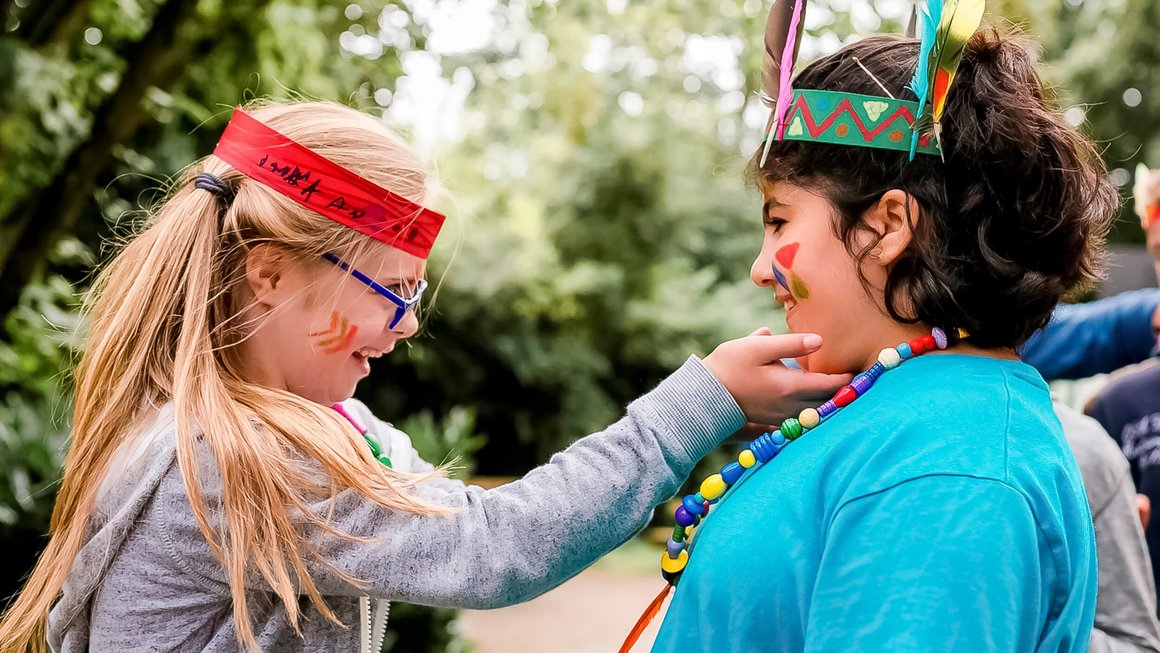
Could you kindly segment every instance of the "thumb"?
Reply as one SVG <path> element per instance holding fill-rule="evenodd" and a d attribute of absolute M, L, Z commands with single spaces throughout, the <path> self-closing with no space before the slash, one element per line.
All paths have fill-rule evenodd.
<path fill-rule="evenodd" d="M 750 337 L 755 336 L 767 336 L 772 335 L 771 330 L 767 327 L 762 326 L 750 334 L 749 335 Z"/>
<path fill-rule="evenodd" d="M 760 364 L 775 363 L 784 358 L 795 358 L 807 355 L 819 349 L 823 342 L 819 335 L 810 333 L 800 334 L 769 335 L 751 340 L 751 353 Z"/>

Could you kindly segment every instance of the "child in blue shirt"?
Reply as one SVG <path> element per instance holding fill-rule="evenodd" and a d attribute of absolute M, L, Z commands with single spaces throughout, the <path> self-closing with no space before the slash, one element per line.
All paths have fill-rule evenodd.
<path fill-rule="evenodd" d="M 970 37 L 941 121 L 940 153 L 909 157 L 904 147 L 876 144 L 875 122 L 908 100 L 920 44 L 886 37 L 864 39 L 810 65 L 794 81 L 794 109 L 783 117 L 789 128 L 754 159 L 753 174 L 765 198 L 763 247 L 752 267 L 753 281 L 783 303 L 790 330 L 822 334 L 825 347 L 797 360 L 807 371 L 862 373 L 833 399 L 753 443 L 678 508 L 677 521 L 697 528 L 691 543 L 679 525 L 661 564 L 676 590 L 653 650 L 684 652 L 917 651 L 1086 652 L 1095 611 L 1096 557 L 1092 520 L 1081 479 L 1041 376 L 1017 358 L 1016 348 L 1043 325 L 1064 291 L 1095 280 L 1099 250 L 1118 198 L 1095 151 L 1044 96 L 1028 43 L 986 28 Z M 836 105 L 816 91 L 839 92 L 852 101 Z M 956 343 L 959 328 L 970 336 Z"/>

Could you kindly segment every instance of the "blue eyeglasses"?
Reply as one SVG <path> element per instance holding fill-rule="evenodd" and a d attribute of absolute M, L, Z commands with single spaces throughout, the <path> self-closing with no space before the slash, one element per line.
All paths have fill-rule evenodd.
<path fill-rule="evenodd" d="M 363 273 L 353 268 L 333 254 L 328 253 L 323 256 L 328 261 L 341 269 L 350 273 L 353 277 L 396 305 L 396 311 L 390 323 L 388 328 L 394 329 L 404 317 L 408 311 L 413 309 L 419 302 L 427 286 L 426 279 L 419 279 L 415 293 L 411 297 L 405 298 L 400 296 Z"/>

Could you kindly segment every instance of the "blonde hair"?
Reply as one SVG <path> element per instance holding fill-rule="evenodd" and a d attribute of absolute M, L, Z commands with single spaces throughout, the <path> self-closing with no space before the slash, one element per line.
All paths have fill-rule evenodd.
<path fill-rule="evenodd" d="M 327 251 L 355 260 L 373 241 L 330 220 L 245 177 L 217 157 L 209 156 L 188 170 L 167 199 L 155 209 L 143 229 L 98 276 L 86 307 L 91 330 L 77 371 L 72 440 L 51 521 L 49 542 L 18 598 L 0 623 L 0 651 L 46 650 L 46 621 L 85 539 L 85 530 L 111 459 L 149 407 L 171 400 L 175 410 L 177 459 L 199 528 L 228 573 L 237 638 L 245 648 L 257 649 L 246 599 L 245 578 L 260 578 L 282 602 L 296 630 L 300 614 L 298 596 L 303 593 L 325 617 L 338 623 L 308 573 L 306 555 L 317 555 L 304 541 L 295 519 L 351 540 L 308 509 L 308 500 L 350 487 L 384 508 L 418 514 L 443 512 L 412 497 L 407 490 L 422 478 L 391 471 L 373 459 L 353 428 L 334 411 L 292 394 L 248 383 L 241 374 L 236 345 L 247 336 L 247 326 L 237 319 L 243 309 L 238 291 L 247 250 L 261 242 L 275 244 L 298 260 L 315 262 Z M 253 117 L 336 163 L 422 205 L 432 190 L 429 175 L 404 143 L 376 119 L 345 106 L 321 101 L 251 107 Z M 212 525 L 199 489 L 198 448 L 211 451 L 222 481 L 220 522 Z M 193 178 L 202 171 L 222 177 L 237 193 L 227 209 L 215 194 L 194 187 Z M 299 455 L 315 460 L 327 476 L 324 487 L 299 464 Z"/>

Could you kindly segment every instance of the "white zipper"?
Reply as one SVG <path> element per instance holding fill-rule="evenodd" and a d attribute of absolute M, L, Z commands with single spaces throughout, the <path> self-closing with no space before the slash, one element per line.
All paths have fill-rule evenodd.
<path fill-rule="evenodd" d="M 389 615 L 389 602 L 385 600 L 375 601 L 373 620 L 371 613 L 371 598 L 362 595 L 359 599 L 360 617 L 360 653 L 380 653 L 385 637 L 386 627 Z"/>

